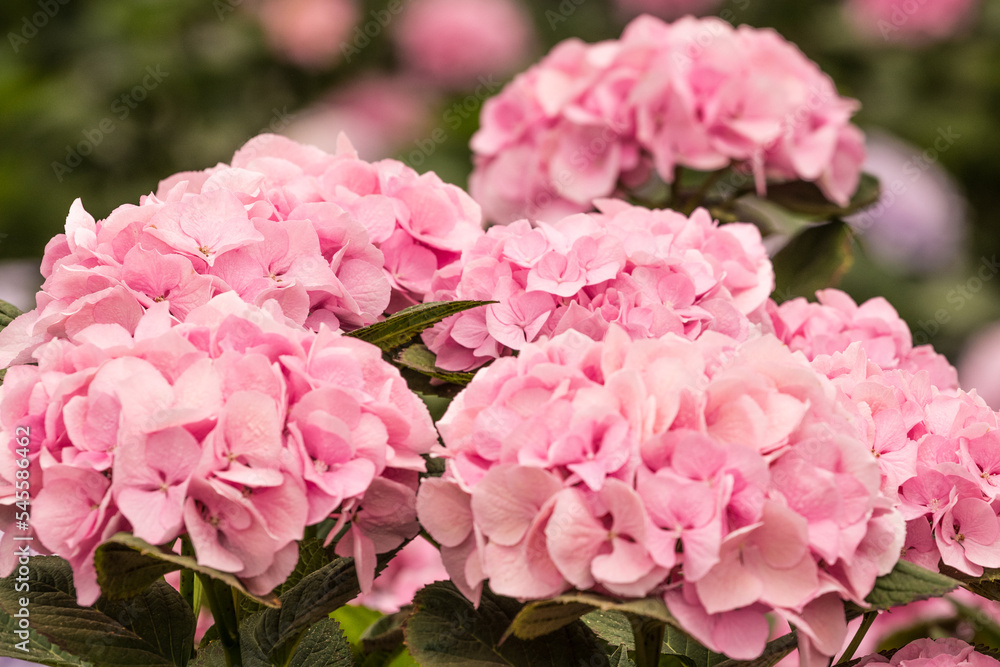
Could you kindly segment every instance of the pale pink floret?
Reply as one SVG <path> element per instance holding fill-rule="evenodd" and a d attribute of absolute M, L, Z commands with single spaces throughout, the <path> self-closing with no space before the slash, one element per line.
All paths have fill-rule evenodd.
<path fill-rule="evenodd" d="M 504 223 L 524 217 L 552 221 L 572 213 L 591 210 L 593 201 L 647 182 L 654 171 L 662 181 L 673 183 L 678 166 L 707 172 L 741 164 L 752 170 L 760 193 L 768 180 L 814 180 L 830 200 L 845 205 L 857 186 L 864 157 L 863 134 L 849 120 L 859 105 L 838 95 L 833 81 L 791 44 L 772 31 L 732 25 L 720 19 L 684 17 L 671 24 L 647 15 L 638 17 L 626 27 L 620 39 L 590 45 L 573 38 L 557 45 L 541 62 L 518 77 L 484 104 L 480 129 L 471 141 L 476 165 L 469 187 L 491 220 Z"/>
<path fill-rule="evenodd" d="M 773 287 L 773 271 L 755 226 L 737 223 L 720 226 L 701 208 L 688 217 L 670 210 L 652 211 L 607 199 L 597 203 L 602 213 L 572 215 L 551 224 L 523 221 L 494 227 L 463 254 L 462 263 L 439 270 L 433 278 L 432 300 L 470 299 L 497 300 L 497 304 L 459 314 L 435 326 L 423 336 L 429 348 L 437 354 L 438 366 L 451 370 L 469 370 L 541 337 L 576 329 L 598 340 L 613 322 L 637 339 L 676 333 L 693 339 L 713 329 L 742 340 L 750 334 L 749 314 L 761 307 Z"/>
<path fill-rule="evenodd" d="M 358 552 L 360 581 L 370 589 L 377 554 L 392 550 L 416 534 L 415 499 L 417 475 L 437 438 L 427 409 L 376 347 L 322 328 L 317 334 L 288 324 L 280 309 L 260 310 L 229 291 L 192 310 L 183 324 L 172 321 L 168 302 L 153 303 L 131 332 L 118 324 L 95 324 L 39 347 L 33 355 L 39 365 L 11 367 L 0 390 L 0 438 L 11 444 L 0 452 L 12 473 L 0 475 L 0 504 L 12 508 L 15 498 L 14 433 L 19 425 L 30 429 L 29 461 L 32 478 L 32 524 L 40 550 L 65 557 L 73 565 L 79 602 L 90 605 L 100 595 L 93 564 L 94 550 L 114 533 L 124 531 L 154 544 L 168 546 L 187 533 L 200 564 L 237 575 L 253 593 L 265 594 L 283 581 L 295 565 L 304 529 L 331 517 L 349 529 L 338 549 Z M 4 534 L 11 534 L 13 514 L 4 513 Z"/>
<path fill-rule="evenodd" d="M 801 630 L 802 650 L 821 657 L 837 652 L 846 634 L 843 600 L 862 604 L 877 578 L 891 570 L 905 544 L 904 519 L 880 489 L 880 467 L 854 429 L 833 383 L 770 334 L 744 342 L 710 330 L 693 341 L 677 335 L 637 340 L 613 323 L 602 342 L 573 330 L 523 346 L 517 358 L 502 357 L 476 375 L 439 422 L 446 468 L 443 478 L 426 480 L 418 495 L 417 514 L 430 535 L 441 543 L 445 566 L 460 589 L 476 601 L 485 578 L 493 591 L 522 599 L 548 598 L 572 588 L 628 597 L 663 595 L 673 614 L 693 636 L 710 648 L 741 660 L 758 656 L 769 634 L 765 613 L 772 609 Z M 555 241 L 542 236 L 507 232 L 521 243 L 493 246 L 536 266 Z"/>

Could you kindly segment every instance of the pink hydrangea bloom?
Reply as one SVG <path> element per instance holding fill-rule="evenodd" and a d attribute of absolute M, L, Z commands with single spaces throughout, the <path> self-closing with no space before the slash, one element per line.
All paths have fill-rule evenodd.
<path fill-rule="evenodd" d="M 471 141 L 476 165 L 469 184 L 490 220 L 504 223 L 521 218 L 553 220 L 571 213 L 591 210 L 593 199 L 614 195 L 622 183 L 632 187 L 646 183 L 654 171 L 662 181 L 673 182 L 676 167 L 710 171 L 743 164 L 753 169 L 759 191 L 764 191 L 766 179 L 815 181 L 829 199 L 844 204 L 857 187 L 864 155 L 863 135 L 850 121 L 858 103 L 839 96 L 831 79 L 776 32 L 743 26 L 737 29 L 719 18 L 683 18 L 672 24 L 644 15 L 627 26 L 620 40 L 589 45 L 573 38 L 557 45 L 540 63 L 514 79 L 500 94 L 484 103 L 480 129 Z"/>
<path fill-rule="evenodd" d="M 315 330 L 323 323 L 333 329 L 352 329 L 376 322 L 384 313 L 424 300 L 434 271 L 458 260 L 462 251 L 482 235 L 479 207 L 461 189 L 444 183 L 433 173 L 420 175 L 394 159 L 371 163 L 360 160 L 345 137 L 336 155 L 274 135 L 260 135 L 237 151 L 230 165 L 222 164 L 204 171 L 179 173 L 161 182 L 157 192 L 142 198 L 139 206 L 121 205 L 106 219 L 96 222 L 77 199 L 67 216 L 66 231 L 48 243 L 41 267 L 45 282 L 36 299 L 37 307 L 0 332 L 0 367 L 27 361 L 29 352 L 43 340 L 71 335 L 94 323 L 119 324 L 132 333 L 144 311 L 157 302 L 168 302 L 170 315 L 180 321 L 217 294 L 231 290 L 252 305 L 276 304 L 287 318 Z"/>
<path fill-rule="evenodd" d="M 840 647 L 846 632 L 842 599 L 862 603 L 878 576 L 892 570 L 904 541 L 904 519 L 880 491 L 879 467 L 855 432 L 833 384 L 770 334 L 743 342 L 712 331 L 693 341 L 677 335 L 633 341 L 625 330 L 612 324 L 603 343 L 572 330 L 522 347 L 517 358 L 503 357 L 478 373 L 438 424 L 444 445 L 436 451 L 447 460 L 445 475 L 423 482 L 416 501 L 419 520 L 441 547 L 444 563 L 455 584 L 474 601 L 486 579 L 494 592 L 522 599 L 547 598 L 572 588 L 630 597 L 663 596 L 673 615 L 704 645 L 740 659 L 759 656 L 769 633 L 765 613 L 774 610 L 800 628 L 804 648 L 829 657 Z"/>
<path fill-rule="evenodd" d="M 914 346 L 910 329 L 885 298 L 875 297 L 859 305 L 847 294 L 837 288 L 817 291 L 817 302 L 809 302 L 803 298 L 796 298 L 777 305 L 770 303 L 767 309 L 775 334 L 792 349 L 802 351 L 809 358 L 843 352 L 854 342 L 860 342 L 869 360 L 884 370 L 899 368 L 914 372 L 927 371 L 933 384 L 943 390 L 958 389 L 957 372 L 943 356 L 935 352 L 930 344 Z"/>
<path fill-rule="evenodd" d="M 747 315 L 760 308 L 773 288 L 773 270 L 755 226 L 737 223 L 720 226 L 701 208 L 688 217 L 670 210 L 652 211 L 613 200 L 598 201 L 601 213 L 573 215 L 551 224 L 521 221 L 505 226 L 494 226 L 463 256 L 462 263 L 443 268 L 435 276 L 432 300 L 472 299 L 495 300 L 499 303 L 450 317 L 423 335 L 428 347 L 437 354 L 439 367 L 455 370 L 472 369 L 536 339 L 573 329 L 599 340 L 614 321 L 635 338 L 658 337 L 670 332 L 694 339 L 710 329 L 744 340 L 751 329 Z"/>
<path fill-rule="evenodd" d="M 253 8 L 258 15 L 269 45 L 279 56 L 301 66 L 313 68 L 329 67 L 341 59 L 344 43 L 359 20 L 360 13 L 356 0 L 260 0 Z"/>
<path fill-rule="evenodd" d="M 89 605 L 100 595 L 93 564 L 94 550 L 113 533 L 127 531 L 153 544 L 172 545 L 181 534 L 188 534 L 200 564 L 238 575 L 252 592 L 267 593 L 286 578 L 295 565 L 304 528 L 333 517 L 350 527 L 353 544 L 359 544 L 358 573 L 367 590 L 375 570 L 375 554 L 395 549 L 419 529 L 399 506 L 414 505 L 417 476 L 436 437 L 427 409 L 376 347 L 321 327 L 318 334 L 286 324 L 280 314 L 249 306 L 230 291 L 191 311 L 185 323 L 174 324 L 165 301 L 151 306 L 131 331 L 120 324 L 93 324 L 34 351 L 38 364 L 11 367 L 0 390 L 0 458 L 11 472 L 0 474 L 0 504 L 14 505 L 18 426 L 30 429 L 32 525 L 38 544 L 72 563 L 80 604 Z M 5 517 L 3 542 L 9 547 L 0 567 L 5 575 L 13 568 L 12 524 Z M 390 498 L 397 514 L 382 513 L 377 498 Z"/>
<path fill-rule="evenodd" d="M 448 579 L 448 574 L 444 567 L 439 550 L 422 537 L 418 536 L 402 548 L 375 580 L 371 591 L 356 598 L 352 603 L 365 606 L 389 614 L 394 613 L 412 602 L 416 592 L 423 587 L 434 582 Z"/>
<path fill-rule="evenodd" d="M 878 654 L 868 656 L 859 663 L 859 667 L 863 667 L 873 664 L 888 663 L 895 667 L 971 667 L 997 667 L 1000 663 L 996 658 L 977 652 L 974 647 L 957 638 L 949 637 L 938 639 L 923 638 L 915 640 L 894 653 L 890 660 Z"/>
<path fill-rule="evenodd" d="M 883 370 L 869 358 L 862 343 L 854 343 L 844 352 L 817 356 L 812 367 L 833 380 L 845 408 L 853 413 L 853 424 L 880 468 L 883 495 L 892 498 L 908 524 L 902 558 L 936 571 L 940 562 L 973 576 L 979 576 L 985 568 L 1000 567 L 1000 437 L 997 414 L 973 393 L 940 389 L 931 383 L 928 371 L 913 372 L 905 369 Z"/>
<path fill-rule="evenodd" d="M 480 79 L 494 83 L 518 69 L 530 52 L 534 38 L 532 20 L 524 6 L 516 0 L 411 0 L 400 17 L 393 33 L 403 64 L 437 85 L 446 88 L 471 88 L 481 83 Z"/>
<path fill-rule="evenodd" d="M 922 43 L 951 37 L 970 22 L 979 6 L 978 0 L 924 0 L 918 3 L 907 3 L 896 0 L 848 0 L 845 6 L 849 21 L 860 33 L 892 42 Z"/>

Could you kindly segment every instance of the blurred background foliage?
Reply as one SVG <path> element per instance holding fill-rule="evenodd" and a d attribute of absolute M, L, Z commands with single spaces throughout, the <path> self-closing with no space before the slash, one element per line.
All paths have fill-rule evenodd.
<path fill-rule="evenodd" d="M 178 171 L 201 169 L 229 159 L 236 148 L 260 131 L 276 130 L 330 149 L 339 129 L 347 129 L 365 160 L 396 156 L 420 171 L 435 169 L 444 179 L 464 186 L 472 165 L 467 142 L 476 128 L 478 105 L 510 72 L 456 88 L 408 74 L 411 65 L 392 41 L 398 18 L 381 25 L 377 17 L 420 0 L 365 0 L 324 57 L 294 55 L 268 34 L 265 4 L 302 0 L 57 0 L 3 0 L 0 9 L 0 260 L 13 266 L 36 267 L 47 240 L 61 230 L 71 202 L 79 196 L 94 217 L 104 218 L 113 208 L 155 190 L 158 180 Z M 856 261 L 841 285 L 859 300 L 883 294 L 910 323 L 918 342 L 931 342 L 955 361 L 972 333 L 1000 317 L 1000 281 L 991 263 L 1000 250 L 1000 1 L 980 0 L 961 29 L 942 39 L 914 44 L 886 40 L 876 31 L 860 34 L 841 0 L 728 0 L 712 9 L 732 22 L 774 27 L 832 76 L 843 93 L 863 103 L 855 121 L 870 133 L 893 136 L 915 149 L 899 198 L 912 198 L 917 213 L 929 206 L 919 198 L 942 186 L 957 189 L 934 233 L 922 242 L 929 252 L 952 246 L 956 251 L 929 259 L 917 252 L 887 261 L 864 241 L 869 229 L 861 223 Z M 575 36 L 590 41 L 617 37 L 628 18 L 608 0 L 523 0 L 523 10 L 532 16 L 534 36 L 522 49 L 522 70 L 562 39 Z M 913 236 L 904 221 L 882 239 L 903 248 Z M 10 296 L 18 276 L 0 269 L 0 296 Z M 360 100 L 365 85 L 380 92 Z M 939 168 L 951 175 L 923 178 Z"/>

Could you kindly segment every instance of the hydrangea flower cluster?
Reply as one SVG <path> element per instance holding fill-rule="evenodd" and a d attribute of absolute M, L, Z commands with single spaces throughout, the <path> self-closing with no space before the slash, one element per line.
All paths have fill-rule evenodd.
<path fill-rule="evenodd" d="M 685 17 L 671 24 L 643 15 L 630 23 L 619 40 L 588 44 L 576 39 L 567 40 L 484 104 L 480 129 L 471 141 L 476 163 L 469 186 L 490 220 L 504 223 L 524 217 L 548 220 L 591 209 L 592 200 L 647 182 L 654 171 L 664 182 L 673 182 L 677 166 L 710 172 L 738 164 L 752 168 L 760 192 L 768 179 L 814 181 L 831 201 L 845 204 L 858 185 L 864 154 L 863 134 L 849 120 L 859 105 L 838 95 L 833 81 L 795 47 L 773 31 L 742 26 L 735 28 L 721 19 Z"/>
<path fill-rule="evenodd" d="M 30 429 L 32 526 L 40 544 L 72 563 L 80 605 L 91 605 L 100 594 L 93 562 L 94 550 L 112 535 L 123 530 L 153 544 L 171 546 L 180 535 L 187 534 L 200 564 L 239 576 L 251 592 L 264 594 L 286 579 L 295 566 L 304 528 L 336 516 L 337 553 L 355 557 L 363 590 L 371 589 L 376 554 L 394 549 L 417 532 L 415 495 L 424 455 L 437 440 L 428 410 L 376 347 L 321 327 L 318 334 L 285 325 L 277 308 L 273 314 L 248 305 L 230 291 L 191 311 L 184 323 L 174 324 L 168 303 L 153 304 L 131 330 L 119 324 L 94 324 L 38 347 L 33 356 L 39 364 L 10 367 L 0 390 L 0 439 L 12 444 L 18 427 Z M 12 508 L 15 494 L 13 446 L 0 449 L 3 503 Z M 4 575 L 14 568 L 11 516 L 4 516 Z"/>
<path fill-rule="evenodd" d="M 862 343 L 852 344 L 846 352 L 819 356 L 812 362 L 815 369 L 832 380 L 839 391 L 843 406 L 852 412 L 857 432 L 879 464 L 883 494 L 894 499 L 908 526 L 903 558 L 936 572 L 940 562 L 972 576 L 980 576 L 986 568 L 1000 567 L 1000 435 L 996 413 L 974 393 L 936 388 L 926 371 L 882 370 L 871 358 Z"/>
<path fill-rule="evenodd" d="M 884 370 L 903 369 L 912 372 L 927 371 L 933 385 L 943 390 L 958 389 L 958 377 L 956 369 L 929 344 L 914 346 L 909 327 L 889 302 L 881 297 L 875 297 L 859 305 L 847 294 L 837 289 L 826 289 L 816 292 L 817 302 L 809 302 L 803 298 L 795 298 L 778 305 L 769 300 L 767 310 L 771 327 L 776 335 L 793 350 L 801 351 L 811 360 L 819 356 L 845 351 L 852 343 L 860 342 L 869 360 Z"/>
<path fill-rule="evenodd" d="M 315 330 L 323 323 L 333 329 L 351 329 L 373 323 L 385 313 L 423 300 L 435 270 L 459 259 L 461 251 L 482 235 L 480 208 L 459 188 L 443 183 L 434 173 L 420 175 L 396 160 L 384 160 L 373 164 L 360 160 L 345 137 L 336 155 L 274 135 L 259 135 L 236 152 L 231 162 L 198 172 L 181 172 L 161 182 L 156 193 L 142 198 L 140 205 L 120 205 L 107 219 L 96 222 L 77 199 L 67 217 L 66 230 L 47 245 L 41 269 L 45 280 L 35 308 L 0 333 L 0 366 L 27 361 L 32 347 L 49 338 L 70 336 L 95 323 L 119 323 L 132 333 L 144 311 L 157 302 L 168 302 L 171 315 L 183 322 L 188 313 L 221 292 L 233 291 L 250 304 L 277 303 L 287 319 Z"/>
<path fill-rule="evenodd" d="M 674 333 L 693 339 L 708 330 L 720 331 L 742 341 L 751 329 L 748 315 L 763 306 L 774 285 L 773 271 L 756 226 L 739 223 L 720 226 L 701 208 L 688 217 L 672 210 L 650 210 L 615 200 L 598 200 L 599 213 L 571 215 L 552 224 L 522 222 L 492 227 L 458 262 L 438 271 L 433 280 L 432 300 L 474 299 L 497 300 L 497 304 L 461 313 L 438 324 L 423 336 L 442 369 L 467 370 L 523 347 L 532 340 L 574 329 L 600 340 L 613 322 L 619 324 L 634 338 L 649 338 Z"/>
<path fill-rule="evenodd" d="M 930 639 L 924 638 L 915 640 L 894 653 L 891 660 L 879 654 L 869 655 L 858 663 L 858 667 L 888 663 L 893 667 L 971 667 L 999 667 L 1000 663 L 996 658 L 976 651 L 974 647 L 959 639 L 953 638 Z"/>
<path fill-rule="evenodd" d="M 474 600 L 486 578 L 493 592 L 522 599 L 550 598 L 572 588 L 629 597 L 662 595 L 675 618 L 703 645 L 737 659 L 751 659 L 761 653 L 770 632 L 765 613 L 773 610 L 799 628 L 803 649 L 830 656 L 840 649 L 846 632 L 842 599 L 862 603 L 877 577 L 892 570 L 904 541 L 904 519 L 880 491 L 879 466 L 854 430 L 832 384 L 770 334 L 742 343 L 712 331 L 693 341 L 674 335 L 634 341 L 614 324 L 602 343 L 572 331 L 523 347 L 516 358 L 503 358 L 479 372 L 438 423 L 447 465 L 443 478 L 424 480 L 417 498 L 418 520 L 441 545 L 443 560 L 455 584 Z"/>

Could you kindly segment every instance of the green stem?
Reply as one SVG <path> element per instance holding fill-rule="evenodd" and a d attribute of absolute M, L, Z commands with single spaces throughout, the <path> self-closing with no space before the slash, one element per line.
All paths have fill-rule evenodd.
<path fill-rule="evenodd" d="M 180 573 L 180 592 L 183 598 L 192 609 L 195 616 L 197 618 L 199 611 L 194 605 L 194 573 L 191 569 L 183 568 Z M 182 539 L 182 555 L 193 557 L 194 553 L 193 548 L 186 534 Z"/>
<path fill-rule="evenodd" d="M 878 615 L 878 611 L 871 611 L 864 614 L 861 624 L 844 653 L 836 664 L 838 665 L 846 663 L 852 660 L 854 654 L 860 645 L 867 632 Z"/>
<path fill-rule="evenodd" d="M 681 188 L 681 183 L 683 171 L 683 167 L 677 166 L 674 170 L 673 179 L 670 185 L 670 199 L 669 201 L 671 208 L 675 208 L 679 203 Z"/>
<path fill-rule="evenodd" d="M 658 667 L 666 626 L 663 622 L 646 617 L 630 614 L 626 614 L 632 626 L 635 643 L 635 661 L 636 667 Z"/>
<path fill-rule="evenodd" d="M 242 667 L 239 631 L 234 598 L 231 588 L 227 585 L 206 575 L 198 573 L 208 603 L 219 632 L 220 640 L 225 654 L 227 667 Z"/>
<path fill-rule="evenodd" d="M 725 168 L 716 171 L 709 175 L 696 192 L 691 195 L 686 201 L 681 210 L 682 214 L 689 215 L 703 202 L 705 196 L 711 188 L 729 168 Z"/>

